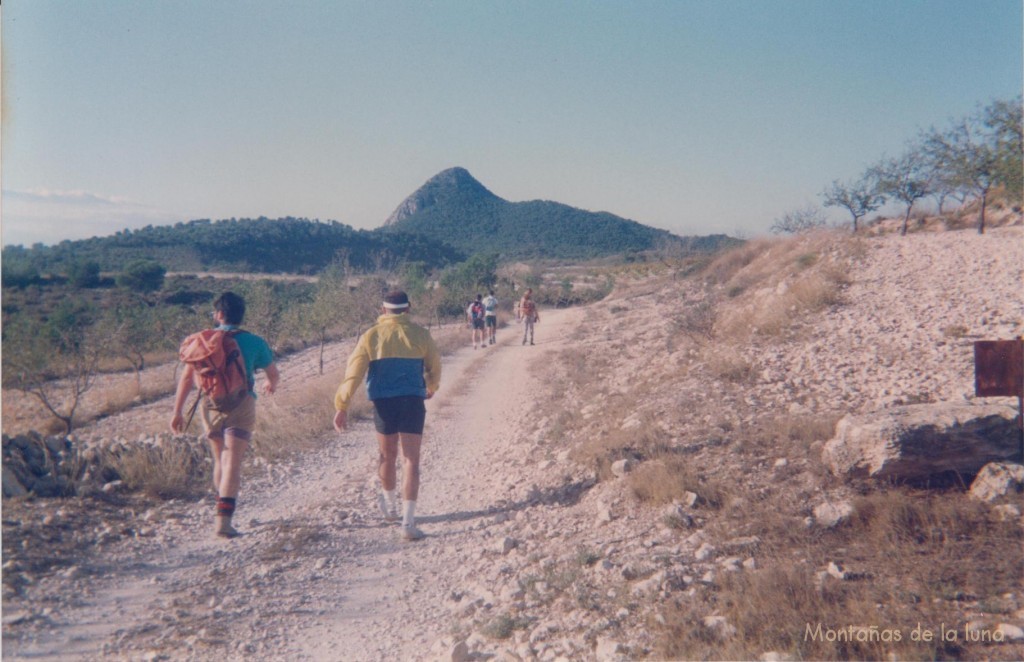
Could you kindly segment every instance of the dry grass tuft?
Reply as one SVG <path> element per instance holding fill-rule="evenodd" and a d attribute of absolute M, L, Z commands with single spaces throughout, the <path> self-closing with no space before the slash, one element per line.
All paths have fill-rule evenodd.
<path fill-rule="evenodd" d="M 301 389 L 294 389 L 271 396 L 260 397 L 258 422 L 251 446 L 252 451 L 257 455 L 266 459 L 278 459 L 295 452 L 311 449 L 330 427 L 335 411 L 333 403 L 338 384 L 338 377 L 334 375 L 325 375 L 314 378 Z M 364 418 L 370 414 L 372 408 L 361 389 L 356 395 L 348 410 L 350 419 Z"/>
<path fill-rule="evenodd" d="M 669 449 L 663 451 L 650 461 L 645 462 L 628 475 L 628 484 L 635 496 L 642 502 L 658 506 L 682 500 L 687 491 L 698 495 L 700 503 L 714 509 L 720 508 L 726 501 L 728 494 L 727 483 L 711 474 L 707 474 L 698 470 L 694 465 L 693 459 L 674 453 Z"/>
<path fill-rule="evenodd" d="M 842 289 L 849 284 L 849 263 L 866 250 L 859 240 L 839 239 L 831 233 L 813 233 L 796 237 L 752 242 L 723 255 L 708 267 L 705 276 L 708 282 L 720 285 L 726 297 L 738 304 L 721 313 L 718 326 L 719 337 L 729 342 L 744 342 L 753 332 L 766 337 L 779 336 L 797 320 L 806 315 L 820 312 L 832 306 L 842 304 Z"/>
<path fill-rule="evenodd" d="M 658 654 L 670 658 L 701 659 L 756 659 L 769 650 L 797 659 L 962 659 L 1005 655 L 998 649 L 975 648 L 962 634 L 969 613 L 1010 614 L 1020 607 L 1015 591 L 1024 576 L 1024 555 L 1021 528 L 996 521 L 987 507 L 959 493 L 926 493 L 894 489 L 862 496 L 854 502 L 855 514 L 851 522 L 833 529 L 805 528 L 785 519 L 771 500 L 749 503 L 743 516 L 753 524 L 744 531 L 760 536 L 762 550 L 776 550 L 776 555 L 757 558 L 762 568 L 753 572 L 722 573 L 706 601 L 678 600 L 665 610 Z M 956 641 L 916 641 L 909 635 L 918 624 L 938 632 L 940 625 L 961 631 Z M 722 615 L 737 632 L 732 638 L 718 639 L 702 622 L 708 614 Z M 829 562 L 841 562 L 853 575 L 845 581 L 821 574 Z M 1014 657 L 1014 650 L 1005 650 L 1006 659 Z"/>
<path fill-rule="evenodd" d="M 132 444 L 109 456 L 106 463 L 115 471 L 130 490 L 141 492 L 152 498 L 165 499 L 190 498 L 202 493 L 208 484 L 209 464 L 209 455 L 206 445 L 200 441 L 183 437 L 161 438 L 158 444 Z"/>
<path fill-rule="evenodd" d="M 819 414 L 783 414 L 762 417 L 755 426 L 741 429 L 735 438 L 740 448 L 747 452 L 767 453 L 778 456 L 803 457 L 807 455 L 810 445 L 815 442 L 826 441 L 834 435 L 836 424 L 841 417 L 839 413 L 821 413 Z"/>
<path fill-rule="evenodd" d="M 748 241 L 748 242 L 724 252 L 704 267 L 701 273 L 704 279 L 713 284 L 725 284 L 731 281 L 736 275 L 753 262 L 767 253 L 776 241 L 767 239 Z"/>
<path fill-rule="evenodd" d="M 887 659 L 894 655 L 896 659 L 945 659 L 958 657 L 962 649 L 957 645 L 941 641 L 911 642 L 910 632 L 916 623 L 889 622 L 872 595 L 865 595 L 856 582 L 819 582 L 813 567 L 778 563 L 766 569 L 750 573 L 726 573 L 713 600 L 714 614 L 722 616 L 736 631 L 736 636 L 721 638 L 704 623 L 708 605 L 694 605 L 680 600 L 671 611 L 658 654 L 673 659 L 759 659 L 765 652 L 772 651 L 796 659 Z M 936 614 L 926 605 L 918 614 L 924 623 L 938 623 Z"/>
<path fill-rule="evenodd" d="M 755 375 L 754 366 L 736 352 L 730 350 L 726 347 L 717 347 L 707 354 L 705 361 L 710 372 L 715 376 L 721 379 L 739 384 L 751 383 Z"/>
<path fill-rule="evenodd" d="M 789 299 L 798 310 L 805 312 L 818 312 L 842 301 L 839 283 L 832 274 L 819 272 L 811 274 L 794 282 L 788 291 Z"/>
<path fill-rule="evenodd" d="M 658 445 L 663 443 L 663 433 L 652 426 L 646 424 L 637 428 L 626 430 L 613 430 L 605 434 L 589 438 L 574 448 L 571 455 L 577 462 L 594 468 L 600 480 L 612 478 L 611 466 L 618 460 L 625 459 L 640 461 L 651 458 L 656 454 Z"/>

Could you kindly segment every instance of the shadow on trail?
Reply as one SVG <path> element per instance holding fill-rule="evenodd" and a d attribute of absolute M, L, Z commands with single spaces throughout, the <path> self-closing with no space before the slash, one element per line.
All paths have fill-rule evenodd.
<path fill-rule="evenodd" d="M 423 523 L 463 522 L 483 517 L 492 517 L 503 513 L 510 514 L 523 511 L 530 507 L 541 505 L 567 507 L 576 505 L 584 493 L 596 484 L 596 480 L 588 479 L 541 490 L 535 490 L 522 500 L 514 502 L 503 502 L 480 510 L 455 512 L 435 515 L 417 516 L 417 521 Z"/>

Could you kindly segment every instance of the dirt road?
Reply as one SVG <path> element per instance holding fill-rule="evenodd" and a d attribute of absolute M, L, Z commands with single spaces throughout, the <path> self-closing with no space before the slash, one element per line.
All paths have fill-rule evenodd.
<path fill-rule="evenodd" d="M 385 523 L 376 511 L 376 451 L 371 421 L 357 421 L 344 435 L 324 432 L 321 449 L 246 477 L 236 521 L 245 535 L 229 542 L 211 537 L 212 502 L 209 497 L 198 503 L 170 502 L 138 515 L 152 529 L 114 546 L 105 563 L 76 566 L 43 581 L 32 593 L 46 596 L 50 606 L 5 612 L 4 658 L 11 659 L 186 659 L 341 660 L 422 659 L 441 656 L 456 611 L 465 610 L 451 588 L 465 581 L 464 562 L 501 543 L 487 530 L 516 516 L 515 494 L 522 480 L 509 475 L 509 466 L 524 465 L 522 422 L 527 415 L 544 374 L 538 367 L 564 344 L 583 315 L 582 310 L 547 312 L 537 328 L 537 346 L 521 346 L 521 326 L 501 329 L 497 346 L 477 350 L 467 347 L 444 360 L 442 390 L 429 402 L 417 522 L 429 537 L 413 544 L 400 540 L 398 525 Z"/>

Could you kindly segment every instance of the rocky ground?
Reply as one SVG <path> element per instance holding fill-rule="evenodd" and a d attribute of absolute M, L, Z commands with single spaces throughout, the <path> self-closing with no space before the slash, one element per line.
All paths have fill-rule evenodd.
<path fill-rule="evenodd" d="M 150 502 L 126 494 L 83 500 L 7 500 L 4 504 L 3 656 L 12 659 L 284 660 L 483 659 L 632 659 L 661 656 L 669 602 L 680 599 L 708 605 L 703 622 L 710 640 L 737 636 L 708 599 L 725 575 L 757 572 L 769 553 L 739 516 L 767 497 L 800 528 L 816 506 L 854 488 L 827 478 L 815 454 L 831 432 L 823 431 L 803 448 L 756 446 L 757 432 L 769 416 L 825 421 L 905 403 L 973 400 L 973 340 L 1024 335 L 1024 244 L 1021 226 L 992 228 L 983 237 L 969 231 L 889 235 L 852 240 L 837 234 L 791 241 L 775 248 L 769 275 L 756 273 L 763 255 L 720 282 L 660 274 L 620 276 L 615 294 L 589 308 L 543 312 L 535 346 L 521 346 L 515 324 L 501 331 L 499 345 L 481 351 L 466 347 L 445 360 L 442 391 L 429 404 L 418 519 L 428 538 L 407 544 L 376 514 L 372 423 L 361 420 L 341 437 L 325 426 L 313 450 L 283 462 L 248 465 L 237 519 L 245 535 L 229 542 L 211 537 L 213 500 Z M 709 508 L 706 496 L 660 506 L 638 500 L 623 464 L 611 472 L 584 452 L 596 440 L 632 437 L 660 437 L 704 473 L 727 486 L 728 507 Z M 958 614 L 1009 634 L 1004 642 L 973 650 L 970 656 L 1012 660 L 1023 656 L 1024 597 L 1017 589 L 1000 596 L 1008 606 L 996 615 Z M 131 430 L 163 425 L 167 402 L 107 419 L 85 433 L 131 437 Z M 810 275 L 830 278 L 840 297 L 816 307 L 794 297 Z M 716 306 L 711 326 L 686 315 L 704 302 Z M 284 374 L 309 375 L 311 356 L 282 365 Z M 347 349 L 333 349 L 336 370 Z M 763 650 L 765 660 L 790 655 Z"/>

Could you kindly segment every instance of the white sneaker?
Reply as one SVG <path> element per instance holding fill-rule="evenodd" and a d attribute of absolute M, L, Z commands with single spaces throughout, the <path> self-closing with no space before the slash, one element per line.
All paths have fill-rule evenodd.
<path fill-rule="evenodd" d="M 399 518 L 396 510 L 393 506 L 389 506 L 386 498 L 384 494 L 380 493 L 378 495 L 378 507 L 386 522 L 393 522 L 398 521 Z"/>
<path fill-rule="evenodd" d="M 406 541 L 417 541 L 426 537 L 426 534 L 419 529 L 414 525 L 407 525 L 409 526 L 402 525 L 402 538 Z"/>

